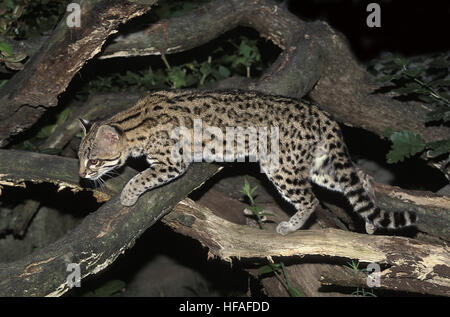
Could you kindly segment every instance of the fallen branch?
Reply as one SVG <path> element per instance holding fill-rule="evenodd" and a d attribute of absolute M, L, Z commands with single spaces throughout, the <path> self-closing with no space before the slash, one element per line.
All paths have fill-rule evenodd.
<path fill-rule="evenodd" d="M 184 51 L 205 43 L 238 26 L 252 27 L 259 32 L 261 36 L 270 40 L 283 51 L 271 67 L 256 81 L 252 81 L 240 87 L 300 98 L 307 94 L 340 122 L 350 126 L 360 127 L 372 132 L 383 138 L 386 128 L 393 127 L 398 130 L 409 130 L 419 134 L 428 142 L 442 139 L 450 136 L 450 128 L 443 126 L 426 126 L 424 119 L 427 113 L 433 110 L 430 106 L 420 102 L 402 102 L 395 99 L 396 95 L 392 93 L 386 94 L 376 93 L 381 87 L 367 71 L 356 61 L 344 37 L 333 29 L 325 22 L 304 22 L 271 0 L 230 0 L 211 2 L 184 16 L 161 21 L 139 31 L 118 37 L 106 47 L 100 58 L 104 59 L 108 58 L 151 55 L 165 55 Z M 449 167 L 439 163 L 430 163 L 450 178 Z"/>
<path fill-rule="evenodd" d="M 323 230 L 302 230 L 287 236 L 280 236 L 273 231 L 265 231 L 232 223 L 211 213 L 208 209 L 187 199 L 176 206 L 174 211 L 162 220 L 176 231 L 196 239 L 209 249 L 209 254 L 227 261 L 234 259 L 264 259 L 268 257 L 300 257 L 317 255 L 336 258 L 357 259 L 361 262 L 375 262 L 408 273 L 409 284 L 414 286 L 416 291 L 426 293 L 431 289 L 432 294 L 448 294 L 449 256 L 447 247 L 402 237 L 372 236 L 333 229 Z M 177 181 L 146 193 L 133 208 L 123 208 L 115 196 L 97 211 L 91 214 L 74 230 L 58 241 L 16 262 L 0 264 L 0 295 L 60 295 L 68 290 L 65 279 L 67 275 L 66 268 L 67 263 L 81 263 L 82 277 L 97 273 L 115 260 L 125 249 L 129 248 L 137 237 L 160 217 L 171 210 L 173 206 L 217 171 L 219 167 L 209 164 L 194 164 L 191 171 Z M 35 153 L 0 150 L 0 185 L 23 186 L 28 182 L 51 182 L 61 187 L 81 191 L 77 174 L 77 160 Z M 106 200 L 118 193 L 134 172 L 127 168 L 122 176 L 107 181 L 102 199 Z M 417 201 L 418 197 L 410 195 L 407 200 Z"/>
<path fill-rule="evenodd" d="M 181 200 L 220 169 L 216 166 L 209 164 L 194 164 L 183 177 L 167 185 L 144 194 L 136 205 L 130 208 L 121 205 L 116 195 L 94 213 L 88 215 L 82 223 L 59 240 L 17 261 L 8 263 L 0 263 L 0 296 L 60 296 L 69 290 L 67 264 L 72 263 L 79 264 L 82 279 L 90 275 L 95 274 L 106 268 L 120 255 L 133 245 L 137 238 L 163 215 L 170 211 L 177 202 Z M 23 185 L 25 181 L 40 182 L 51 182 L 75 190 L 79 190 L 77 171 L 77 160 L 54 156 L 12 151 L 0 151 L 0 169 L 2 173 L 0 183 L 14 186 Z M 122 175 L 115 180 L 115 185 L 108 188 L 106 195 L 111 197 L 113 189 L 117 194 L 128 179 L 127 175 Z M 14 158 L 15 162 L 22 162 L 29 160 L 30 164 L 19 167 L 15 163 L 16 171 L 10 175 L 11 169 L 5 171 L 4 166 L 12 162 L 7 159 Z M 40 164 L 40 168 L 35 168 L 35 164 Z M 129 168 L 125 174 L 132 172 Z M 59 171 L 52 173 L 51 169 Z"/>
<path fill-rule="evenodd" d="M 208 248 L 208 257 L 217 257 L 231 263 L 232 259 L 245 260 L 292 257 L 300 258 L 320 256 L 325 258 L 346 259 L 357 259 L 361 262 L 369 263 L 373 262 L 388 268 L 381 273 L 381 278 L 390 278 L 389 288 L 401 291 L 412 291 L 420 293 L 450 296 L 450 250 L 446 247 L 431 244 L 408 238 L 360 234 L 336 229 L 316 230 L 300 230 L 286 236 L 280 236 L 273 232 L 235 224 L 216 216 L 209 210 L 186 198 L 176 206 L 172 212 L 164 217 L 162 221 L 178 232 L 200 241 L 202 245 Z"/>

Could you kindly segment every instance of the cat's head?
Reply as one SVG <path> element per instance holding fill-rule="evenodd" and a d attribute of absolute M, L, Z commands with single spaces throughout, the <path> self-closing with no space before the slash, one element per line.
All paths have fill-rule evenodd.
<path fill-rule="evenodd" d="M 111 170 L 124 164 L 128 155 L 125 151 L 123 139 L 123 133 L 115 126 L 99 123 L 92 123 L 84 119 L 80 119 L 80 123 L 84 133 L 78 152 L 79 162 L 80 160 L 79 172 L 80 178 L 97 179 Z"/>

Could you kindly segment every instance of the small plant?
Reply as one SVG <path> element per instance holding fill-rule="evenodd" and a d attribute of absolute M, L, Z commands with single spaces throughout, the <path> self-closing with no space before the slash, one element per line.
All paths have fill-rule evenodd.
<path fill-rule="evenodd" d="M 422 57 L 407 59 L 397 56 L 389 55 L 382 60 L 376 63 L 373 67 L 377 74 L 376 81 L 379 83 L 384 83 L 385 87 L 397 93 L 399 97 L 408 100 L 419 100 L 430 105 L 434 110 L 428 113 L 424 119 L 425 123 L 430 124 L 442 123 L 447 124 L 450 122 L 450 97 L 449 93 L 450 83 L 450 57 L 445 55 L 440 56 Z M 426 143 L 421 136 L 410 131 L 397 131 L 387 128 L 384 135 L 392 141 L 392 147 L 390 151 L 387 155 L 387 162 L 392 164 L 399 162 L 414 155 L 427 150 L 427 157 L 432 158 L 447 154 L 448 156 L 444 164 L 450 163 L 450 138 L 440 140 Z"/>
<path fill-rule="evenodd" d="M 357 261 L 352 260 L 351 262 L 347 262 L 347 263 L 344 267 L 349 269 L 351 270 L 353 275 L 356 276 L 361 273 L 367 271 L 367 269 L 365 268 L 359 268 L 360 263 Z M 374 295 L 372 288 L 371 290 L 367 291 L 363 288 L 357 287 L 356 291 L 355 291 L 350 294 L 354 295 L 367 297 L 372 296 L 372 297 L 376 297 L 375 293 Z"/>
<path fill-rule="evenodd" d="M 39 35 L 44 32 L 53 28 L 65 12 L 68 3 L 70 3 L 70 0 L 42 0 L 38 1 L 32 0 L 0 0 L 0 35 L 10 38 L 21 39 Z"/>
<path fill-rule="evenodd" d="M 373 292 L 373 290 L 366 291 L 364 288 L 357 287 L 357 290 L 351 293 L 353 295 L 365 297 L 377 297 Z"/>
<path fill-rule="evenodd" d="M 0 42 L 0 64 L 4 63 L 6 67 L 11 70 L 22 70 L 24 66 L 21 62 L 22 61 L 28 56 L 24 53 L 18 54 L 14 54 L 13 51 L 12 47 L 6 42 Z"/>
<path fill-rule="evenodd" d="M 293 297 L 304 297 L 304 296 L 301 292 L 291 285 L 283 262 L 279 262 L 281 263 L 270 263 L 259 268 L 258 271 L 258 275 L 260 276 L 268 274 L 274 274 L 275 276 L 280 282 L 287 291 L 290 296 Z"/>
<path fill-rule="evenodd" d="M 356 263 L 353 259 L 351 262 L 347 262 L 345 266 L 347 268 L 351 269 L 354 275 L 360 274 L 358 273 L 367 270 L 365 269 L 360 269 L 359 266 L 359 261 L 356 261 Z"/>
<path fill-rule="evenodd" d="M 246 208 L 248 210 L 256 217 L 258 224 L 261 229 L 265 229 L 264 226 L 264 220 L 265 222 L 267 216 L 275 216 L 274 214 L 266 212 L 261 212 L 265 209 L 264 208 L 263 206 L 256 205 L 254 201 L 253 194 L 257 188 L 259 186 L 256 186 L 252 188 L 251 187 L 246 177 L 244 180 L 244 185 L 240 192 L 246 196 L 249 200 L 250 204 L 250 206 Z"/>
<path fill-rule="evenodd" d="M 261 61 L 261 56 L 258 47 L 256 46 L 257 40 L 250 40 L 245 37 L 241 37 L 241 41 L 238 48 L 237 58 L 232 61 L 232 67 L 236 67 L 242 65 L 246 70 L 246 77 L 249 78 L 251 77 L 251 69 L 252 65 L 256 64 Z"/>

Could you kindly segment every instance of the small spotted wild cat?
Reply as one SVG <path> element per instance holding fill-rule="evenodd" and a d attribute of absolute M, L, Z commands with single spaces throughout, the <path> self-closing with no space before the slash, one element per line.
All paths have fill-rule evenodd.
<path fill-rule="evenodd" d="M 416 215 L 408 212 L 396 213 L 381 210 L 375 205 L 373 189 L 351 162 L 338 124 L 316 106 L 308 102 L 280 96 L 267 95 L 257 92 L 237 90 L 213 91 L 170 90 L 172 91 L 157 91 L 138 101 L 136 105 L 103 121 L 92 123 L 81 119 L 84 135 L 79 150 L 80 168 L 79 173 L 82 178 L 97 179 L 109 171 L 124 164 L 129 156 L 145 156 L 151 167 L 134 176 L 123 189 L 120 197 L 122 205 L 129 206 L 135 204 L 140 195 L 148 190 L 162 185 L 182 175 L 190 165 L 189 161 L 181 160 L 175 155 L 183 151 L 173 151 L 178 140 L 173 138 L 174 128 L 185 127 L 193 136 L 195 123 L 201 120 L 203 127 L 215 127 L 225 133 L 228 127 L 275 127 L 279 130 L 278 141 L 278 158 L 279 168 L 275 170 L 269 166 L 270 161 L 259 159 L 261 168 L 285 200 L 294 205 L 297 211 L 287 222 L 281 222 L 277 227 L 277 232 L 284 235 L 301 227 L 312 213 L 319 202 L 312 192 L 312 182 L 329 189 L 343 193 L 356 213 L 364 217 L 367 233 L 373 233 L 376 227 L 397 228 L 410 225 L 416 221 Z M 249 137 L 231 144 L 233 152 L 244 143 L 245 151 L 249 150 Z M 207 137 L 203 134 L 200 141 L 203 148 L 213 141 L 211 136 Z M 250 149 L 250 155 L 258 157 L 258 153 Z M 224 145 L 223 149 L 227 148 L 225 155 L 229 155 L 230 148 Z M 210 157 L 202 158 L 208 161 L 215 160 Z"/>

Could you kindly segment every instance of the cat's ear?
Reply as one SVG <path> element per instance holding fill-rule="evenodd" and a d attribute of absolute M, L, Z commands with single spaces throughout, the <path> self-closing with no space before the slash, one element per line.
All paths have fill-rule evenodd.
<path fill-rule="evenodd" d="M 101 143 L 105 145 L 110 146 L 118 144 L 122 133 L 119 129 L 113 126 L 107 125 L 104 125 L 100 126 L 97 132 L 97 138 Z"/>
<path fill-rule="evenodd" d="M 87 134 L 90 129 L 92 125 L 92 122 L 89 121 L 81 118 L 79 118 L 80 125 L 83 130 L 85 136 Z"/>

